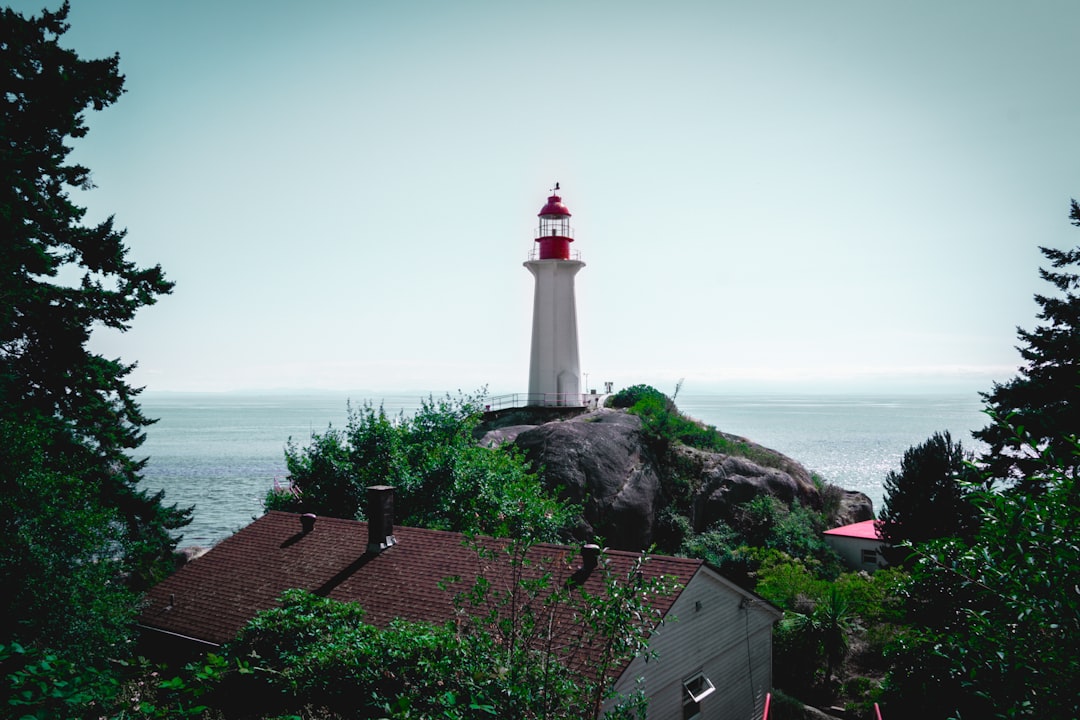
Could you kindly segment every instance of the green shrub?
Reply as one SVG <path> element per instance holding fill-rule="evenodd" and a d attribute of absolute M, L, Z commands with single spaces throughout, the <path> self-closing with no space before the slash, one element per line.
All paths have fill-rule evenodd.
<path fill-rule="evenodd" d="M 8 709 L 15 718 L 61 718 L 95 716 L 111 703 L 118 690 L 118 683 L 113 676 L 94 668 L 77 665 L 50 651 L 42 651 L 16 643 L 8 645 L 0 644 L 0 666 L 3 674 L 0 678 L 0 706 Z"/>
<path fill-rule="evenodd" d="M 610 406 L 625 409 L 641 418 L 646 436 L 654 450 L 662 457 L 677 443 L 690 447 L 746 458 L 762 466 L 783 469 L 787 468 L 787 462 L 783 456 L 738 438 L 726 435 L 712 426 L 688 417 L 679 412 L 673 400 L 658 390 L 648 385 L 636 385 L 619 392 L 609 400 Z"/>
<path fill-rule="evenodd" d="M 805 607 L 806 603 L 815 603 L 828 592 L 829 582 L 821 579 L 801 560 L 795 559 L 785 553 L 777 552 L 767 556 L 759 567 L 757 573 L 757 582 L 755 591 L 771 603 L 784 610 L 797 610 Z"/>
<path fill-rule="evenodd" d="M 869 623 L 897 623 L 903 621 L 905 610 L 901 589 L 906 582 L 907 576 L 906 572 L 899 568 L 883 568 L 872 574 L 860 573 L 843 573 L 835 582 L 852 604 L 852 609 Z"/>
<path fill-rule="evenodd" d="M 290 485 L 271 490 L 265 498 L 266 508 L 358 519 L 363 519 L 367 486 L 383 484 L 395 486 L 395 508 L 401 525 L 511 537 L 526 535 L 539 540 L 556 541 L 562 538 L 579 510 L 558 499 L 557 492 L 546 489 L 538 475 L 531 472 L 523 454 L 510 447 L 490 448 L 477 445 L 473 434 L 480 420 L 480 396 L 447 397 L 442 399 L 427 398 L 413 416 L 388 417 L 384 410 L 366 403 L 360 408 L 350 407 L 345 431 L 331 427 L 324 433 L 313 433 L 308 446 L 300 446 L 290 439 L 285 452 Z"/>
<path fill-rule="evenodd" d="M 642 402 L 653 402 L 662 405 L 669 405 L 674 408 L 673 402 L 669 400 L 665 394 L 650 385 L 638 384 L 619 391 L 609 399 L 608 404 L 615 408 L 631 408 Z"/>

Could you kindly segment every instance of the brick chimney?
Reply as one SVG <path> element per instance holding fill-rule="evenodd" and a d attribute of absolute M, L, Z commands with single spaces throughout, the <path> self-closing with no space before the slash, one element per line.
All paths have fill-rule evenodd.
<path fill-rule="evenodd" d="M 599 545 L 593 543 L 589 543 L 582 546 L 580 554 L 581 564 L 566 581 L 567 587 L 579 587 L 585 584 L 593 571 L 597 567 L 600 555 L 602 551 Z"/>
<path fill-rule="evenodd" d="M 394 491 L 393 486 L 379 485 L 367 487 L 367 507 L 368 537 L 367 553 L 372 554 L 377 554 L 398 542 L 393 535 L 394 511 L 393 507 Z"/>
<path fill-rule="evenodd" d="M 590 543 L 583 546 L 581 551 L 582 565 L 582 570 L 589 571 L 596 568 L 601 550 L 599 545 Z"/>

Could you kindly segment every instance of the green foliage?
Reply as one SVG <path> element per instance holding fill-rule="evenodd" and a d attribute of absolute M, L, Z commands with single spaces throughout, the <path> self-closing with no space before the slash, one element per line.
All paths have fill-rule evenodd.
<path fill-rule="evenodd" d="M 905 542 L 918 543 L 944 537 L 970 537 L 976 525 L 975 509 L 967 499 L 969 488 L 978 478 L 960 442 L 953 443 L 948 431 L 935 434 L 922 444 L 909 448 L 904 454 L 899 472 L 889 471 L 884 482 L 885 498 L 876 527 L 881 537 L 894 548 Z M 894 551 L 889 559 L 893 564 L 903 560 L 901 554 Z"/>
<path fill-rule="evenodd" d="M 186 524 L 190 513 L 162 506 L 162 495 L 149 495 L 137 487 L 143 462 L 128 455 L 144 441 L 143 429 L 150 423 L 135 402 L 139 391 L 126 383 L 133 366 L 90 352 L 87 342 L 96 326 L 126 331 L 137 311 L 172 290 L 160 267 L 140 268 L 128 259 L 124 231 L 115 228 L 111 217 L 95 225 L 83 225 L 86 210 L 71 201 L 69 190 L 92 188 L 90 169 L 67 161 L 72 148 L 66 140 L 86 135 L 85 111 L 110 106 L 124 92 L 117 56 L 88 61 L 59 45 L 69 8 L 66 2 L 58 11 L 27 18 L 9 9 L 0 10 L 0 70 L 6 95 L 0 109 L 3 141 L 0 145 L 0 339 L 0 421 L 35 425 L 42 436 L 44 472 L 69 473 L 73 466 L 87 485 L 96 491 L 95 505 L 116 510 L 125 536 L 118 552 L 134 582 L 149 582 L 170 569 L 175 540 L 168 532 Z"/>
<path fill-rule="evenodd" d="M 229 657 L 252 660 L 250 675 L 233 675 L 216 695 L 222 700 L 230 696 L 251 711 L 297 712 L 309 704 L 351 716 L 368 717 L 491 717 L 493 704 L 508 689 L 498 666 L 484 665 L 480 659 L 497 651 L 485 637 L 459 634 L 453 626 L 435 626 L 396 620 L 382 629 L 363 623 L 364 611 L 354 603 L 342 603 L 295 589 L 282 596 L 281 607 L 257 615 L 226 650 Z"/>
<path fill-rule="evenodd" d="M 268 494 L 266 507 L 352 518 L 363 518 L 367 486 L 382 484 L 394 485 L 397 521 L 404 525 L 504 536 L 526 533 L 538 539 L 556 540 L 570 524 L 574 509 L 560 502 L 548 492 L 520 454 L 512 448 L 490 448 L 478 446 L 473 437 L 481 416 L 480 396 L 436 399 L 428 398 L 414 415 L 389 418 L 381 407 L 377 409 L 367 402 L 359 410 L 350 406 L 347 429 L 313 434 L 309 445 L 302 448 L 290 440 L 285 453 L 291 485 L 287 492 L 277 489 Z"/>
<path fill-rule="evenodd" d="M 663 549 L 666 553 L 675 552 L 694 534 L 690 519 L 669 504 L 662 507 L 656 515 L 653 538 L 657 547 Z"/>
<path fill-rule="evenodd" d="M 845 573 L 835 580 L 835 584 L 850 604 L 853 612 L 867 623 L 901 623 L 904 618 L 904 608 L 901 593 L 904 584 L 908 582 L 908 574 L 899 567 L 880 568 L 872 574 L 862 573 Z"/>
<path fill-rule="evenodd" d="M 845 573 L 833 580 L 823 579 L 820 569 L 813 560 L 794 558 L 783 552 L 756 550 L 755 591 L 768 601 L 786 612 L 783 621 L 774 627 L 773 664 L 775 685 L 810 702 L 832 704 L 841 694 L 863 704 L 871 702 L 869 694 L 876 695 L 877 682 L 867 685 L 865 692 L 855 693 L 856 684 L 837 685 L 834 680 L 844 676 L 838 670 L 847 655 L 849 646 L 859 648 L 859 666 L 872 666 L 884 672 L 883 652 L 897 634 L 897 624 L 903 620 L 903 606 L 898 597 L 898 589 L 907 576 L 898 569 L 884 569 L 873 574 Z"/>
<path fill-rule="evenodd" d="M 1037 318 L 1041 322 L 1032 330 L 1017 329 L 1023 363 L 1017 376 L 1004 384 L 995 383 L 991 391 L 982 395 L 992 422 L 974 435 L 990 447 L 980 458 L 991 478 L 1033 482 L 1042 478 L 1040 464 L 1045 453 L 1050 451 L 1056 463 L 1075 475 L 1080 464 L 1067 440 L 1080 434 L 1080 416 L 1075 409 L 1080 406 L 1080 292 L 1080 275 L 1076 270 L 1080 260 L 1080 247 L 1067 251 L 1041 247 L 1041 252 L 1051 264 L 1051 269 L 1040 268 L 1040 277 L 1054 286 L 1055 295 L 1036 295 L 1035 299 L 1040 308 Z M 1080 228 L 1080 205 L 1073 199 L 1069 216 L 1072 224 Z M 1028 452 L 1029 446 L 1037 451 L 1033 454 Z"/>
<path fill-rule="evenodd" d="M 499 707 L 501 717 L 522 717 L 535 712 L 537 717 L 599 717 L 605 701 L 618 700 L 609 718 L 644 717 L 645 697 L 641 693 L 616 699 L 611 687 L 616 669 L 637 656 L 649 656 L 648 637 L 663 621 L 660 612 L 653 607 L 649 599 L 668 596 L 677 588 L 670 577 L 648 577 L 643 570 L 649 556 L 643 552 L 623 574 L 612 571 L 602 552 L 592 573 L 599 573 L 603 589 L 595 594 L 573 578 L 560 585 L 553 580 L 560 572 L 550 559 L 534 554 L 531 540 L 514 540 L 493 551 L 478 542 L 475 546 L 482 563 L 502 563 L 512 568 L 512 580 L 504 587 L 496 587 L 481 576 L 475 585 L 460 592 L 456 601 L 478 624 L 472 630 L 491 637 L 502 654 L 507 676 L 516 687 L 522 683 L 516 677 L 533 665 L 569 672 L 573 687 L 549 686 L 547 677 L 543 684 L 530 688 L 524 705 L 518 700 Z M 576 633 L 555 636 L 552 630 L 570 624 L 580 627 Z"/>
<path fill-rule="evenodd" d="M 721 433 L 714 427 L 688 417 L 679 412 L 673 400 L 651 386 L 637 384 L 614 395 L 609 403 L 615 408 L 625 408 L 642 419 L 644 432 L 654 451 L 663 456 L 677 444 L 746 458 L 762 466 L 784 469 L 785 465 L 784 459 L 779 455 L 741 439 Z"/>
<path fill-rule="evenodd" d="M 755 591 L 771 603 L 784 610 L 798 610 L 814 604 L 827 594 L 832 584 L 822 579 L 804 562 L 782 553 L 774 553 L 764 560 L 758 570 Z"/>
<path fill-rule="evenodd" d="M 783 564 L 795 562 L 810 570 L 815 578 L 828 581 L 838 576 L 842 566 L 835 552 L 822 540 L 823 519 L 820 515 L 797 504 L 788 507 L 771 496 L 761 495 L 737 507 L 730 522 L 718 521 L 705 532 L 685 538 L 679 550 L 680 555 L 703 558 L 738 585 L 755 591 L 760 567 L 777 562 Z"/>
<path fill-rule="evenodd" d="M 133 668 L 133 675 L 121 688 L 115 703 L 114 717 L 147 720 L 170 720 L 186 718 L 206 718 L 210 709 L 209 703 L 224 679 L 233 674 L 244 676 L 252 673 L 247 662 L 243 660 L 229 661 L 219 654 L 210 653 L 202 660 L 186 664 L 178 673 L 165 672 L 164 668 L 155 668 L 142 662 Z"/>
<path fill-rule="evenodd" d="M 805 720 L 806 716 L 806 712 L 803 703 L 796 698 L 790 696 L 779 689 L 773 689 L 770 708 L 769 720 Z"/>
<path fill-rule="evenodd" d="M 22 719 L 95 717 L 109 707 L 119 687 L 115 678 L 93 667 L 82 667 L 54 654 L 13 643 L 9 645 L 0 644 L 0 706 L 8 711 L 3 715 Z"/>
<path fill-rule="evenodd" d="M 611 407 L 624 409 L 631 408 L 640 403 L 649 404 L 657 404 L 674 409 L 674 403 L 663 393 L 650 385 L 639 384 L 621 390 L 613 395 L 608 402 Z"/>
<path fill-rule="evenodd" d="M 829 483 L 816 473 L 812 473 L 811 477 L 814 484 L 820 494 L 822 507 L 820 513 L 827 527 L 835 527 L 842 524 L 839 520 L 843 504 L 844 490 L 838 486 Z"/>
<path fill-rule="evenodd" d="M 141 663 L 133 665 L 118 663 L 123 674 L 72 662 L 54 653 L 12 643 L 8 645 L 0 644 L 0 707 L 7 709 L 3 716 L 29 720 L 68 720 L 74 718 L 136 718 L 142 720 L 175 720 L 181 718 L 203 718 L 208 707 L 200 701 L 225 677 L 227 670 L 250 673 L 245 663 L 239 660 L 233 669 L 222 657 L 211 654 L 203 661 L 187 665 L 180 673 L 163 676 L 160 670 Z"/>
<path fill-rule="evenodd" d="M 1064 689 L 1080 687 L 1080 659 L 1074 650 L 1080 645 L 1080 535 L 1080 489 L 1070 466 L 1060 462 L 1058 448 L 1066 444 L 1078 453 L 1076 438 L 1056 440 L 1050 450 L 1041 442 L 1027 449 L 1040 464 L 1023 466 L 1032 474 L 1012 489 L 1003 492 L 981 491 L 972 497 L 980 512 L 980 526 L 972 543 L 953 538 L 932 541 L 916 548 L 919 557 L 906 588 L 911 604 L 913 626 L 898 641 L 888 684 L 888 710 L 899 715 L 932 718 L 977 717 L 1080 717 L 1080 695 Z M 1024 437 L 1014 430 L 1016 447 L 1023 447 Z"/>
<path fill-rule="evenodd" d="M 10 9 L 0 9 L 0 70 L 5 94 L 0 106 L 0 346 L 0 587 L 0 672 L 3 676 L 0 703 L 10 715 L 39 718 L 106 717 L 120 681 L 115 660 L 131 653 L 131 625 L 137 605 L 136 592 L 172 570 L 173 532 L 189 522 L 190 511 L 164 506 L 162 494 L 151 495 L 137 488 L 145 461 L 132 458 L 151 421 L 143 415 L 127 379 L 134 366 L 93 353 L 87 345 L 95 328 L 127 331 L 137 311 L 172 290 L 160 267 L 140 268 L 128 258 L 124 232 L 107 219 L 95 225 L 84 224 L 85 211 L 68 193 L 92 188 L 90 169 L 69 162 L 70 140 L 87 134 L 85 112 L 111 106 L 124 90 L 116 56 L 88 61 L 60 45 L 70 7 L 65 3 L 56 11 L 28 18 Z"/>
<path fill-rule="evenodd" d="M 820 576 L 830 579 L 839 575 L 841 567 L 838 556 L 824 540 L 822 534 L 824 528 L 822 516 L 796 502 L 789 507 L 770 495 L 759 495 L 738 508 L 733 523 L 748 545 L 782 552 L 794 558 L 801 558 L 814 563 Z"/>
<path fill-rule="evenodd" d="M 67 469 L 55 469 L 59 463 L 46 460 L 49 449 L 35 424 L 16 425 L 0 420 L 0 517 L 0 614 L 0 639 L 12 638 L 62 650 L 67 659 L 91 666 L 110 653 L 125 653 L 137 599 L 122 578 L 126 565 L 118 555 L 123 547 L 122 519 L 119 510 L 101 505 L 99 488 L 92 483 L 95 475 L 71 461 Z"/>
<path fill-rule="evenodd" d="M 816 599 L 802 598 L 799 603 L 800 610 L 787 610 L 783 619 L 776 627 L 774 635 L 774 661 L 777 681 L 790 691 L 806 695 L 817 691 L 816 685 L 821 682 L 827 687 L 832 683 L 834 672 L 848 654 L 849 640 L 855 629 L 856 619 L 848 599 L 838 585 L 826 583 L 824 587 L 815 589 L 820 594 Z"/>

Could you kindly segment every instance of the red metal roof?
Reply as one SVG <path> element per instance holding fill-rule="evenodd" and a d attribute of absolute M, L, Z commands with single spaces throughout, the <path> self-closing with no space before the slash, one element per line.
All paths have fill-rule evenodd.
<path fill-rule="evenodd" d="M 462 534 L 407 527 L 393 528 L 398 543 L 378 554 L 367 554 L 368 523 L 320 516 L 311 532 L 303 533 L 299 515 L 272 510 L 150 590 L 139 621 L 144 626 L 217 644 L 229 641 L 257 612 L 277 606 L 282 591 L 297 587 L 338 600 L 358 602 L 366 611 L 368 622 L 383 627 L 394 617 L 442 624 L 454 617 L 454 595 L 472 587 L 480 572 L 497 587 L 508 587 L 512 580 L 509 562 L 481 560 L 475 548 L 467 544 Z M 547 560 L 555 582 L 561 583 L 580 569 L 581 561 L 571 547 L 545 544 L 533 547 L 531 558 Z M 672 576 L 684 587 L 704 563 L 700 560 L 651 555 L 643 570 L 647 577 Z M 607 551 L 604 556 L 614 572 L 626 573 L 639 555 L 633 552 Z M 595 595 L 602 591 L 601 574 L 595 571 L 584 576 L 583 586 Z M 678 597 L 679 593 L 654 599 L 653 606 L 665 614 Z M 484 545 L 497 551 L 493 556 L 504 560 L 505 541 L 483 539 Z M 462 579 L 444 591 L 438 584 L 453 575 Z"/>
<path fill-rule="evenodd" d="M 563 204 L 560 196 L 554 194 L 549 196 L 547 202 L 542 208 L 538 214 L 540 217 L 553 215 L 570 217 L 571 215 L 567 207 Z"/>
<path fill-rule="evenodd" d="M 839 527 L 824 532 L 824 534 L 837 536 L 850 537 L 874 540 L 880 540 L 875 527 L 875 520 L 867 520 L 861 522 Z"/>

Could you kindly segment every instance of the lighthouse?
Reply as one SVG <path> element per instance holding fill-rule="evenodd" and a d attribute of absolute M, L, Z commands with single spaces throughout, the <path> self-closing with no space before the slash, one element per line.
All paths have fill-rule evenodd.
<path fill-rule="evenodd" d="M 585 264 L 571 255 L 570 246 L 574 238 L 569 222 L 571 214 L 558 194 L 551 194 L 538 214 L 539 224 L 530 258 L 524 265 L 535 278 L 529 378 L 529 405 L 549 405 L 581 406 L 582 402 L 575 297 L 575 276 Z M 554 193 L 558 192 L 560 186 L 556 183 Z"/>

